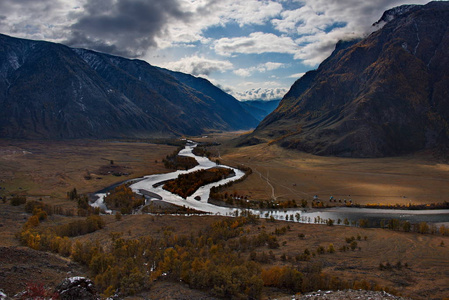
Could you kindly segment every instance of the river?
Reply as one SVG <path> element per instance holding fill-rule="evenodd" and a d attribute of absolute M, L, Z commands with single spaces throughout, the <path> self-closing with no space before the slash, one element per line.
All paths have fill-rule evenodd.
<path fill-rule="evenodd" d="M 192 157 L 196 159 L 199 165 L 186 171 L 180 170 L 170 173 L 150 175 L 139 179 L 134 183 L 130 185 L 131 190 L 139 194 L 145 194 L 147 198 L 147 203 L 152 198 L 156 200 L 161 200 L 173 204 L 187 207 L 212 214 L 218 215 L 231 216 L 241 212 L 242 209 L 217 206 L 209 203 L 208 201 L 210 190 L 213 186 L 218 186 L 241 178 L 245 175 L 241 170 L 224 165 L 218 165 L 205 157 L 196 156 L 192 150 L 198 145 L 191 141 L 187 141 L 185 148 L 179 152 L 179 155 Z M 252 209 L 248 211 L 254 214 L 259 215 L 263 218 L 273 216 L 273 218 L 280 220 L 292 220 L 307 223 L 315 223 L 320 220 L 334 219 L 336 225 L 338 219 L 343 220 L 346 218 L 349 222 L 361 219 L 368 219 L 371 226 L 378 226 L 382 220 L 395 219 L 405 220 L 414 223 L 424 222 L 449 225 L 449 210 L 408 210 L 386 209 L 356 208 L 354 207 L 337 207 L 333 208 L 313 209 L 306 210 L 297 208 L 293 209 L 273 210 L 258 210 Z M 194 194 L 185 199 L 162 188 L 163 185 L 158 185 L 160 182 L 177 178 L 180 174 L 184 174 L 217 166 L 227 168 L 234 170 L 235 176 L 200 187 Z M 103 201 L 107 188 L 100 193 L 97 193 L 98 199 L 92 206 L 101 208 L 110 213 Z"/>

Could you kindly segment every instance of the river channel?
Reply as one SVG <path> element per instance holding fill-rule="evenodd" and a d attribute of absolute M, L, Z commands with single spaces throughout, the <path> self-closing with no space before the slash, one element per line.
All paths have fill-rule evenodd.
<path fill-rule="evenodd" d="M 179 155 L 192 157 L 196 159 L 199 165 L 186 171 L 179 170 L 171 173 L 149 175 L 135 180 L 136 182 L 130 185 L 131 189 L 138 194 L 145 195 L 147 199 L 147 203 L 154 200 L 162 201 L 177 205 L 184 206 L 208 213 L 217 215 L 230 216 L 240 213 L 242 209 L 217 206 L 208 202 L 210 190 L 213 186 L 218 186 L 239 179 L 245 175 L 241 170 L 224 165 L 218 165 L 205 157 L 196 156 L 192 151 L 198 145 L 191 141 L 187 141 L 185 148 L 179 152 Z M 336 207 L 334 208 L 312 209 L 298 209 L 300 208 L 278 210 L 274 209 L 266 210 L 262 210 L 250 209 L 251 213 L 258 215 L 263 218 L 270 217 L 280 220 L 289 220 L 293 219 L 295 222 L 310 223 L 315 223 L 324 220 L 330 219 L 334 220 L 336 225 L 338 219 L 342 220 L 346 219 L 350 222 L 362 219 L 368 219 L 371 226 L 377 227 L 382 220 L 397 219 L 407 221 L 414 223 L 424 222 L 449 225 L 449 210 L 440 209 L 438 210 L 413 210 L 379 209 L 348 207 Z M 235 176 L 224 179 L 201 187 L 192 195 L 185 199 L 162 188 L 161 182 L 177 178 L 180 174 L 184 174 L 203 169 L 213 168 L 217 166 L 234 170 Z M 104 189 L 96 194 L 99 199 L 92 206 L 99 207 L 109 212 L 103 201 L 103 199 L 108 189 Z"/>

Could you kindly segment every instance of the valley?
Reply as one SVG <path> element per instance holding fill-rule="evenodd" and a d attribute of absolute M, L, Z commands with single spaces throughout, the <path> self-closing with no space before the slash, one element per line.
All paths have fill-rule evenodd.
<path fill-rule="evenodd" d="M 255 223 L 242 224 L 242 236 L 228 239 L 228 246 L 236 248 L 237 254 L 249 261 L 254 260 L 267 270 L 276 266 L 291 266 L 303 270 L 317 268 L 327 276 L 350 283 L 352 288 L 378 285 L 414 299 L 443 299 L 448 291 L 449 253 L 446 249 L 449 237 L 438 234 L 421 234 L 374 228 L 368 229 L 350 226 L 331 226 L 261 219 Z M 275 199 L 280 202 L 294 200 L 299 204 L 302 199 L 307 200 L 310 205 L 315 195 L 326 202 L 332 194 L 337 199 L 346 197 L 359 204 L 375 203 L 392 204 L 427 204 L 444 201 L 447 194 L 447 165 L 426 153 L 400 157 L 373 159 L 331 158 L 301 153 L 266 144 L 239 148 L 233 148 L 234 141 L 242 132 L 211 134 L 193 139 L 196 141 L 220 144 L 206 148 L 211 152 L 211 161 L 219 159 L 221 164 L 235 166 L 241 164 L 249 167 L 254 171 L 242 182 L 236 183 L 224 191 L 246 196 L 258 201 Z M 3 172 L 1 180 L 2 196 L 13 193 L 26 195 L 29 200 L 42 198 L 42 202 L 69 208 L 77 207 L 66 195 L 74 187 L 81 193 L 91 193 L 117 182 L 146 175 L 171 172 L 163 167 L 162 159 L 177 148 L 176 141 L 171 142 L 173 146 L 146 141 L 116 141 L 76 140 L 55 142 L 10 140 L 0 141 L 1 154 L 0 165 Z M 105 223 L 104 228 L 88 234 L 70 238 L 73 243 L 80 241 L 84 243 L 99 241 L 106 249 L 111 245 L 111 236 L 120 232 L 127 241 L 148 236 L 162 240 L 170 236 L 180 236 L 206 232 L 216 223 L 230 219 L 224 216 L 176 216 L 153 214 L 136 215 L 125 215 L 119 220 L 114 216 L 101 216 Z M 22 255 L 36 256 L 35 250 L 22 248 L 14 234 L 19 231 L 30 214 L 24 214 L 23 209 L 4 202 L 1 206 L 3 213 L 1 239 L 4 253 L 13 247 L 24 249 Z M 159 297 L 182 290 L 184 297 L 210 297 L 210 289 L 190 290 L 188 286 L 162 277 L 148 285 L 135 297 Z M 40 268 L 47 280 L 41 280 L 50 286 L 67 275 L 67 267 L 49 254 L 50 264 L 61 265 L 58 272 L 53 273 L 39 261 L 29 263 L 27 268 Z M 263 232 L 273 234 L 277 241 L 277 247 L 243 245 L 244 240 L 256 237 Z M 39 226 L 50 228 L 81 219 L 53 214 Z M 265 286 L 261 298 L 286 296 L 292 292 L 287 289 Z M 1 270 L 9 277 L 27 281 L 33 278 L 15 273 L 4 263 Z M 95 173 L 107 167 L 119 166 L 124 174 L 120 176 L 110 174 L 102 175 Z M 345 238 L 361 236 L 355 250 L 344 250 Z M 91 272 L 82 265 L 72 263 L 78 275 L 90 276 Z M 20 291 L 20 286 L 12 283 L 9 293 Z M 310 258 L 301 256 L 307 248 L 310 253 Z M 331 243 L 336 252 L 326 252 Z M 274 259 L 263 258 L 271 251 Z M 394 266 L 382 269 L 386 264 Z M 395 267 L 400 262 L 401 269 Z"/>
<path fill-rule="evenodd" d="M 36 40 L 34 35 L 0 36 L 0 299 L 316 299 L 334 293 L 352 300 L 363 294 L 371 299 L 420 300 L 447 300 L 449 295 L 449 113 L 448 87 L 449 2 L 443 1 L 393 7 L 389 4 L 363 3 L 352 12 L 339 0 L 331 5 L 301 1 L 255 1 L 250 5 L 208 0 L 192 10 L 197 3 L 170 1 L 159 8 L 151 1 L 116 1 L 103 8 L 109 29 L 96 20 L 92 0 L 70 11 L 73 24 L 64 26 L 48 23 L 48 32 L 64 27 L 73 37 L 60 33 L 58 39 Z M 116 38 L 86 43 L 92 37 L 82 30 L 94 25 L 98 31 L 111 31 Z M 160 11 L 164 23 L 150 35 L 146 26 L 157 27 L 154 11 Z M 137 31 L 137 14 L 146 20 L 140 37 L 129 33 Z M 5 12 L 0 26 L 20 27 Z M 208 23 L 206 13 L 216 20 L 202 28 L 195 20 Z M 141 40 L 143 48 L 137 51 L 130 40 Z M 213 14 L 232 8 L 232 17 Z M 273 14 L 245 13 L 247 7 Z M 236 12 L 241 11 L 255 20 L 244 21 Z M 351 16 L 335 16 L 335 7 Z M 120 35 L 118 23 L 131 30 Z M 84 14 L 85 27 L 74 21 Z M 380 20 L 373 7 L 385 10 Z M 159 68 L 151 63 L 164 62 Z"/>
<path fill-rule="evenodd" d="M 261 144 L 253 146 L 230 149 L 224 148 L 221 152 L 221 158 L 224 163 L 249 165 L 253 170 L 254 174 L 244 181 L 233 186 L 234 190 L 239 194 L 246 193 L 253 198 L 263 200 L 270 200 L 274 198 L 281 201 L 295 200 L 299 203 L 302 198 L 311 201 L 316 194 L 323 201 L 327 203 L 331 195 L 336 199 L 352 199 L 353 203 L 364 205 L 369 204 L 403 205 L 440 203 L 446 201 L 449 190 L 447 183 L 449 179 L 449 167 L 444 161 L 436 159 L 428 152 L 423 152 L 412 155 L 384 158 L 343 158 L 318 156 L 282 148 L 276 145 Z"/>

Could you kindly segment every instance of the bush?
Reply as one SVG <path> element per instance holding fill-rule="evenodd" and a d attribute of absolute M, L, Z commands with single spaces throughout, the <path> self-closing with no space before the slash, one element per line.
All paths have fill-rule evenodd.
<path fill-rule="evenodd" d="M 39 220 L 39 221 L 43 221 L 47 219 L 47 213 L 43 210 L 40 208 L 34 208 L 33 212 L 33 216 L 37 216 Z"/>
<path fill-rule="evenodd" d="M 21 299 L 57 299 L 59 298 L 59 294 L 54 292 L 50 289 L 43 286 L 43 284 L 29 283 L 27 283 L 25 292 L 21 295 Z"/>
<path fill-rule="evenodd" d="M 10 204 L 13 206 L 18 206 L 26 203 L 26 197 L 24 196 L 13 196 L 10 200 Z"/>
<path fill-rule="evenodd" d="M 354 251 L 357 247 L 357 243 L 355 240 L 351 242 L 350 245 L 351 250 L 353 250 Z"/>
<path fill-rule="evenodd" d="M 39 201 L 31 200 L 32 201 L 27 201 L 24 208 L 27 213 L 33 213 L 33 212 L 36 208 L 43 209 L 44 207 L 43 203 Z"/>

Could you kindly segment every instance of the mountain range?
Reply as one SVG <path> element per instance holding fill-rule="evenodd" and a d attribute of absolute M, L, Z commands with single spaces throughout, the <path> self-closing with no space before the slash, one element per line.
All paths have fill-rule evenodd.
<path fill-rule="evenodd" d="M 276 100 L 254 100 L 242 101 L 240 104 L 254 117 L 259 121 L 261 121 L 268 115 L 277 108 L 280 102 L 280 98 Z"/>
<path fill-rule="evenodd" d="M 234 116 L 234 122 L 238 122 L 234 126 L 243 126 L 245 125 L 240 123 L 245 121 L 240 119 L 238 113 L 241 109 L 240 106 L 259 122 L 261 121 L 279 105 L 280 99 L 276 100 L 253 100 L 236 102 L 234 97 L 222 90 L 205 79 L 200 77 L 195 77 L 189 74 L 169 70 L 162 68 L 158 68 L 161 70 L 172 76 L 182 83 L 209 96 L 215 100 L 223 102 L 226 106 L 227 113 Z"/>
<path fill-rule="evenodd" d="M 264 141 L 278 144 L 284 147 L 317 154 L 350 157 L 379 157 L 400 155 L 426 149 L 436 149 L 447 146 L 449 139 L 449 3 L 443 1 L 420 5 L 400 6 L 384 13 L 381 19 L 373 25 L 380 28 L 365 38 L 358 40 L 339 42 L 330 56 L 316 70 L 310 71 L 294 83 L 277 108 L 260 123 L 254 132 L 239 143 L 245 145 Z"/>
<path fill-rule="evenodd" d="M 180 73 L 169 72 L 153 66 L 141 60 L 133 60 L 88 50 L 71 48 L 61 44 L 20 39 L 0 34 L 0 126 L 0 137 L 19 138 L 68 138 L 153 137 L 201 134 L 209 130 L 237 130 L 254 128 L 259 122 L 247 112 L 236 99 L 220 90 L 207 80 Z M 190 84 L 184 84 L 176 78 L 187 77 Z"/>

